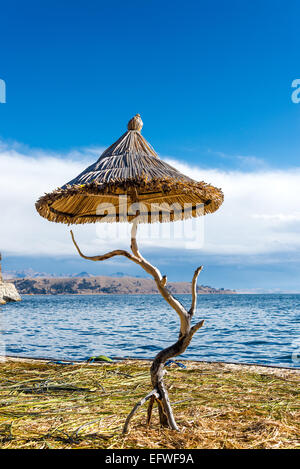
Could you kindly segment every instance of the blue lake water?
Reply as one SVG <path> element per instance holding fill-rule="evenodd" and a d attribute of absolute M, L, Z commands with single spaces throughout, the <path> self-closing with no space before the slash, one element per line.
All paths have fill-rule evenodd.
<path fill-rule="evenodd" d="M 7 354 L 35 357 L 53 357 L 61 359 L 85 359 L 94 354 L 111 356 L 145 358 L 153 358 L 158 351 L 177 340 L 179 329 L 179 321 L 177 315 L 159 295 L 124 295 L 52 296 L 24 296 L 21 303 L 11 303 L 1 307 L 0 316 L 2 354 L 5 348 Z M 203 328 L 199 330 L 182 358 L 213 361 L 227 361 L 296 367 L 300 367 L 300 295 L 199 295 L 195 322 L 201 319 L 206 319 Z M 176 295 L 187 308 L 191 300 L 190 295 Z"/>

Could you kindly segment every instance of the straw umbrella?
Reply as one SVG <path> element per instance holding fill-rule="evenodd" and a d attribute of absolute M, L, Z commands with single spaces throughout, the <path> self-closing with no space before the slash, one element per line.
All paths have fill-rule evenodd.
<path fill-rule="evenodd" d="M 184 352 L 198 329 L 203 325 L 203 320 L 192 326 L 191 322 L 196 308 L 197 294 L 197 278 L 203 266 L 196 268 L 193 276 L 191 289 L 192 297 L 191 307 L 188 311 L 170 292 L 167 287 L 167 278 L 141 255 L 136 240 L 137 227 L 139 223 L 172 222 L 215 212 L 223 202 L 223 192 L 208 183 L 194 181 L 160 159 L 154 150 L 141 134 L 143 123 L 138 113 L 128 122 L 128 130 L 115 143 L 105 150 L 98 160 L 70 182 L 50 193 L 46 194 L 37 201 L 36 208 L 39 214 L 50 221 L 68 224 L 77 224 L 101 222 L 128 222 L 132 224 L 131 237 L 131 252 L 124 250 L 115 250 L 99 256 L 87 256 L 82 253 L 71 230 L 72 240 L 80 256 L 91 261 L 101 261 L 117 256 L 124 256 L 138 265 L 153 277 L 160 294 L 177 313 L 180 320 L 180 330 L 177 342 L 157 354 L 151 366 L 152 391 L 137 404 L 127 418 L 124 428 L 125 433 L 130 420 L 139 407 L 149 399 L 148 423 L 150 423 L 153 404 L 157 401 L 161 425 L 178 430 L 164 383 L 164 366 L 167 360 Z"/>

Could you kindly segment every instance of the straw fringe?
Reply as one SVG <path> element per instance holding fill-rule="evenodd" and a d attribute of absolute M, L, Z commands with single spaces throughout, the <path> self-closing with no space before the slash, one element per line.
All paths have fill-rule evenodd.
<path fill-rule="evenodd" d="M 129 222 L 136 218 L 136 213 L 129 215 L 127 210 L 120 214 L 120 202 L 122 202 L 122 196 L 127 196 L 127 209 L 137 202 L 133 194 L 133 189 L 137 189 L 138 202 L 147 209 L 147 215 L 139 215 L 139 223 L 167 222 L 196 217 L 215 212 L 222 203 L 224 198 L 221 190 L 203 182 L 195 182 L 185 183 L 167 178 L 149 181 L 142 179 L 130 179 L 123 181 L 116 181 L 105 184 L 94 183 L 83 185 L 66 186 L 43 196 L 36 202 L 36 208 L 40 215 L 51 221 L 68 224 L 74 224 L 93 223 L 101 221 L 110 222 Z M 165 204 L 174 205 L 176 214 L 169 213 L 164 217 L 156 212 L 163 211 Z M 100 203 L 108 205 L 106 214 L 99 214 L 98 208 Z M 116 207 L 109 220 L 109 209 L 113 207 Z"/>

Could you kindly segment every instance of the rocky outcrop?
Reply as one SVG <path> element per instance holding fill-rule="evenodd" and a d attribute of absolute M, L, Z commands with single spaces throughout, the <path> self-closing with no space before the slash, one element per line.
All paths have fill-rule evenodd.
<path fill-rule="evenodd" d="M 21 301 L 21 298 L 14 284 L 10 283 L 0 282 L 0 304 L 5 304 L 9 302 Z"/>

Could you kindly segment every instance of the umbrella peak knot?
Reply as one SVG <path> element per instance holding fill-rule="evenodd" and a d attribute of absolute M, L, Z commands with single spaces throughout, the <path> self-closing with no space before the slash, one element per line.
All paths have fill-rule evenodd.
<path fill-rule="evenodd" d="M 143 126 L 143 122 L 141 118 L 140 114 L 136 114 L 128 123 L 127 127 L 129 131 L 141 131 L 141 130 Z"/>

